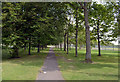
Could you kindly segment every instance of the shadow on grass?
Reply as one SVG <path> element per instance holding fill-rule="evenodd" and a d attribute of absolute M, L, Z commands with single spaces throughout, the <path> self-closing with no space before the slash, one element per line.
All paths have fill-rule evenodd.
<path fill-rule="evenodd" d="M 112 77 L 118 77 L 118 75 L 112 74 L 105 74 L 95 73 L 91 73 L 79 72 L 80 73 L 88 74 L 90 76 L 101 76 L 105 77 L 103 76 Z"/>
<path fill-rule="evenodd" d="M 31 55 L 27 55 L 27 54 L 23 52 L 24 53 L 19 54 L 20 58 L 18 58 L 8 59 L 8 57 L 3 59 L 3 61 L 7 61 L 14 64 L 20 64 L 26 66 L 35 66 L 39 67 L 41 63 L 42 65 L 44 61 L 44 60 L 48 54 L 49 53 L 49 49 L 44 50 L 40 51 L 40 53 L 35 52 L 31 50 Z"/>
<path fill-rule="evenodd" d="M 118 55 L 110 54 L 101 54 L 103 55 L 99 57 L 99 55 L 98 57 L 96 53 L 92 53 L 92 59 L 94 63 L 92 64 L 88 64 L 83 62 L 85 59 L 85 55 L 87 55 L 83 52 L 78 52 L 78 57 L 73 56 L 76 54 L 74 52 L 70 51 L 68 55 L 63 55 L 64 53 L 64 52 L 63 50 L 60 54 L 59 52 L 59 56 L 63 56 L 64 57 L 58 57 L 63 60 L 60 60 L 64 62 L 62 62 L 63 64 L 67 62 L 64 60 L 68 60 L 66 59 L 74 60 L 72 62 L 68 62 L 67 63 L 75 65 L 73 64 L 78 64 L 74 66 L 81 66 L 77 68 L 87 69 L 85 68 L 91 68 L 89 67 L 94 68 L 101 68 L 105 67 L 118 68 L 118 67 L 111 64 L 111 63 L 118 64 Z"/>
<path fill-rule="evenodd" d="M 92 61 L 95 62 L 108 63 L 118 63 L 118 55 L 111 55 L 113 54 L 110 55 L 104 54 L 101 56 L 100 57 L 95 54 L 92 54 Z M 63 56 L 67 58 L 70 59 L 68 58 L 75 60 L 79 60 L 77 61 L 81 60 L 85 60 L 85 55 L 87 54 L 83 53 L 78 53 L 78 58 L 77 56 L 76 58 L 74 53 L 69 53 L 68 55 L 63 53 L 64 52 L 61 53 L 57 53 L 56 51 L 57 56 L 59 54 L 59 56 Z M 65 55 L 63 55 L 63 54 L 64 54 Z"/>
<path fill-rule="evenodd" d="M 75 68 L 84 69 L 97 68 L 97 69 L 106 67 L 115 68 L 119 68 L 113 65 L 109 64 L 106 63 L 117 63 L 116 60 L 116 58 L 113 58 L 117 56 L 112 57 L 114 56 L 110 55 L 112 56 L 107 55 L 105 56 L 106 55 L 99 57 L 95 54 L 92 54 L 93 61 L 96 62 L 92 64 L 82 63 L 83 59 L 84 61 L 85 56 L 86 55 L 82 53 L 78 53 L 78 57 L 74 57 L 74 53 L 71 52 L 67 55 L 61 55 L 59 56 L 65 56 L 65 58 L 70 59 L 74 60 L 72 61 L 74 62 L 67 62 L 67 64 L 74 65 L 77 67 Z M 39 67 L 40 63 L 43 62 L 45 61 L 43 61 L 48 54 L 49 52 L 49 50 L 45 50 L 43 51 L 39 52 L 41 53 L 34 52 L 30 53 L 33 54 L 28 56 L 24 56 L 18 59 L 7 59 L 9 60 L 13 60 L 8 62 L 12 63 L 19 64 L 27 66 L 35 66 Z M 62 64 L 65 64 L 66 61 L 63 61 L 66 59 L 63 59 Z M 66 52 L 64 52 L 64 51 L 60 53 L 62 54 Z M 65 69 L 63 70 L 65 70 L 69 69 L 67 68 Z M 55 50 L 58 51 L 62 51 L 60 50 Z M 99 64 L 100 62 L 103 64 Z M 99 62 L 99 63 L 95 63 L 98 62 Z M 62 58 L 64 57 L 60 57 Z"/>
<path fill-rule="evenodd" d="M 27 56 L 20 59 L 17 59 L 12 61 L 10 61 L 10 63 L 14 63 L 14 64 L 21 64 L 21 65 L 25 65 L 25 66 L 37 66 L 38 67 L 40 66 L 41 62 L 44 62 L 44 60 L 47 55 L 47 53 L 39 53 L 40 54 L 36 53 L 36 54 L 34 53 L 35 55 L 29 55 L 29 56 Z M 37 54 L 37 55 L 36 54 Z"/>

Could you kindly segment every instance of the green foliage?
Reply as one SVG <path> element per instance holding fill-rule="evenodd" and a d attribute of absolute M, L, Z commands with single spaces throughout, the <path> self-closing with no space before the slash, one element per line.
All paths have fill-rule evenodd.
<path fill-rule="evenodd" d="M 64 30 L 65 28 L 67 33 L 69 34 L 69 43 L 75 44 L 75 32 L 76 28 L 73 22 L 75 22 L 77 16 L 78 22 L 78 44 L 80 45 L 84 45 L 85 43 L 85 39 L 84 12 L 81 6 L 78 2 L 60 3 L 59 2 L 57 3 L 50 2 L 50 3 L 41 2 L 37 3 L 37 2 L 32 3 L 24 2 L 3 2 L 2 7 L 2 19 L 3 23 L 2 27 L 2 41 L 3 46 L 9 47 L 13 47 L 17 49 L 25 47 L 28 47 L 28 43 L 30 43 L 32 48 L 33 47 L 39 46 L 37 45 L 40 44 L 40 46 L 43 46 L 51 44 L 58 44 L 63 42 Z M 109 2 L 103 5 L 102 4 L 98 4 L 94 2 L 95 3 L 88 3 L 87 6 L 89 10 L 89 19 L 90 25 L 93 29 L 91 32 L 91 43 L 95 43 L 97 38 L 96 35 L 96 25 L 98 21 L 98 17 L 99 18 L 100 30 L 100 38 L 102 43 L 109 43 L 109 42 L 114 40 L 118 34 L 117 29 L 118 23 L 115 23 L 115 13 L 118 13 L 118 4 L 111 2 L 109 4 Z M 70 17 L 71 15 L 71 19 L 70 21 Z M 118 16 L 117 14 L 116 19 Z"/>
<path fill-rule="evenodd" d="M 18 48 L 22 47 L 26 47 L 26 44 L 30 43 L 32 46 L 36 46 L 39 44 L 45 46 L 43 45 L 53 44 L 57 44 L 61 42 L 62 42 L 63 30 L 63 26 L 65 25 L 65 21 L 67 20 L 64 19 L 66 15 L 65 14 L 65 5 L 62 3 L 26 3 L 19 3 L 15 2 L 11 3 L 7 2 L 8 3 L 3 3 L 3 11 L 2 9 L 3 15 L 3 36 L 2 34 L 3 40 L 3 45 L 6 46 L 12 46 Z"/>
<path fill-rule="evenodd" d="M 100 42 L 101 40 L 102 44 L 105 44 L 110 43 L 110 42 L 115 40 L 117 36 L 115 35 L 118 35 L 114 33 L 116 32 L 115 30 L 117 27 L 117 23 L 115 21 L 115 14 L 114 10 L 115 8 L 112 4 L 112 2 L 109 3 L 109 2 L 103 5 L 104 4 L 98 4 L 95 2 L 94 2 L 91 7 L 90 11 L 89 12 L 89 19 L 90 25 L 93 29 L 91 33 L 92 36 L 91 37 L 92 40 L 96 41 L 97 37 L 97 26 L 99 23 L 100 33 Z"/>

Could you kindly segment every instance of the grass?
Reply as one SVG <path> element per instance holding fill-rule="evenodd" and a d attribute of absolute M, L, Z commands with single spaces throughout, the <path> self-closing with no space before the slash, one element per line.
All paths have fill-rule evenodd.
<path fill-rule="evenodd" d="M 49 48 L 48 48 L 44 50 L 39 51 L 41 52 L 40 53 L 36 53 L 37 50 L 36 49 L 31 51 L 31 54 L 33 54 L 28 56 L 26 51 L 20 50 L 19 52 L 20 58 L 12 59 L 6 59 L 8 58 L 7 55 L 9 56 L 7 50 L 6 53 L 4 49 L 3 51 L 3 55 L 2 68 L 2 80 L 34 80 L 36 79 L 40 69 L 43 64 L 45 58 L 48 52 Z"/>
<path fill-rule="evenodd" d="M 83 62 L 85 58 L 85 49 L 79 50 L 78 51 L 78 57 L 74 57 L 75 53 L 75 49 L 71 49 L 71 51 L 69 48 L 69 54 L 67 55 L 64 51 L 60 51 L 60 49 L 55 48 L 54 50 L 56 54 L 58 62 L 60 69 L 60 70 L 62 73 L 63 78 L 66 80 L 118 80 L 118 51 L 106 50 L 102 50 L 101 52 L 102 56 L 101 57 L 97 56 L 98 54 L 97 50 L 93 50 L 91 51 L 92 55 L 92 59 L 93 63 L 92 64 L 88 63 L 83 63 Z"/>

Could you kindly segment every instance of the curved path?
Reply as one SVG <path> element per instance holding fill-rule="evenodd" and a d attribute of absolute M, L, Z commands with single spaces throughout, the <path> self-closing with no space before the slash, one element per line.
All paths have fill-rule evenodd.
<path fill-rule="evenodd" d="M 51 47 L 49 51 L 49 53 L 46 58 L 44 62 L 44 64 L 42 68 L 41 69 L 40 74 L 39 72 L 38 76 L 36 80 L 64 80 L 58 67 L 58 65 L 55 54 L 52 47 Z"/>

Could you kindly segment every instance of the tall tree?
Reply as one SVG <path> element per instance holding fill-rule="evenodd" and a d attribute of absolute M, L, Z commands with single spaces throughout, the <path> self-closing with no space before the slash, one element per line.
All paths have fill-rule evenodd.
<path fill-rule="evenodd" d="M 101 56 L 100 49 L 100 44 L 102 41 L 102 45 L 104 41 L 104 43 L 109 43 L 111 41 L 115 39 L 109 37 L 113 37 L 111 32 L 109 31 L 113 31 L 114 27 L 113 28 L 114 24 L 115 23 L 113 23 L 115 18 L 114 17 L 113 9 L 112 4 L 110 7 L 110 4 L 107 4 L 107 6 L 100 4 L 98 4 L 94 2 L 92 6 L 91 6 L 89 18 L 91 17 L 92 19 L 90 21 L 90 26 L 93 27 L 92 34 L 95 36 L 91 36 L 95 38 L 93 39 L 97 39 L 98 45 L 98 56 Z M 107 38 L 108 37 L 110 38 Z"/>
<path fill-rule="evenodd" d="M 86 62 L 90 62 L 91 63 L 92 62 L 91 57 L 91 51 L 90 38 L 90 30 L 88 18 L 88 4 L 89 6 L 88 2 L 84 2 L 84 6 L 83 3 L 79 2 L 79 3 L 84 10 L 84 16 L 85 24 L 86 38 L 86 57 L 85 58 Z"/>
<path fill-rule="evenodd" d="M 76 32 L 76 39 L 75 52 L 75 57 L 79 56 L 78 55 L 77 53 L 78 41 L 78 6 L 76 9 L 76 17 L 75 15 L 76 19 L 76 30 L 75 28 Z"/>

